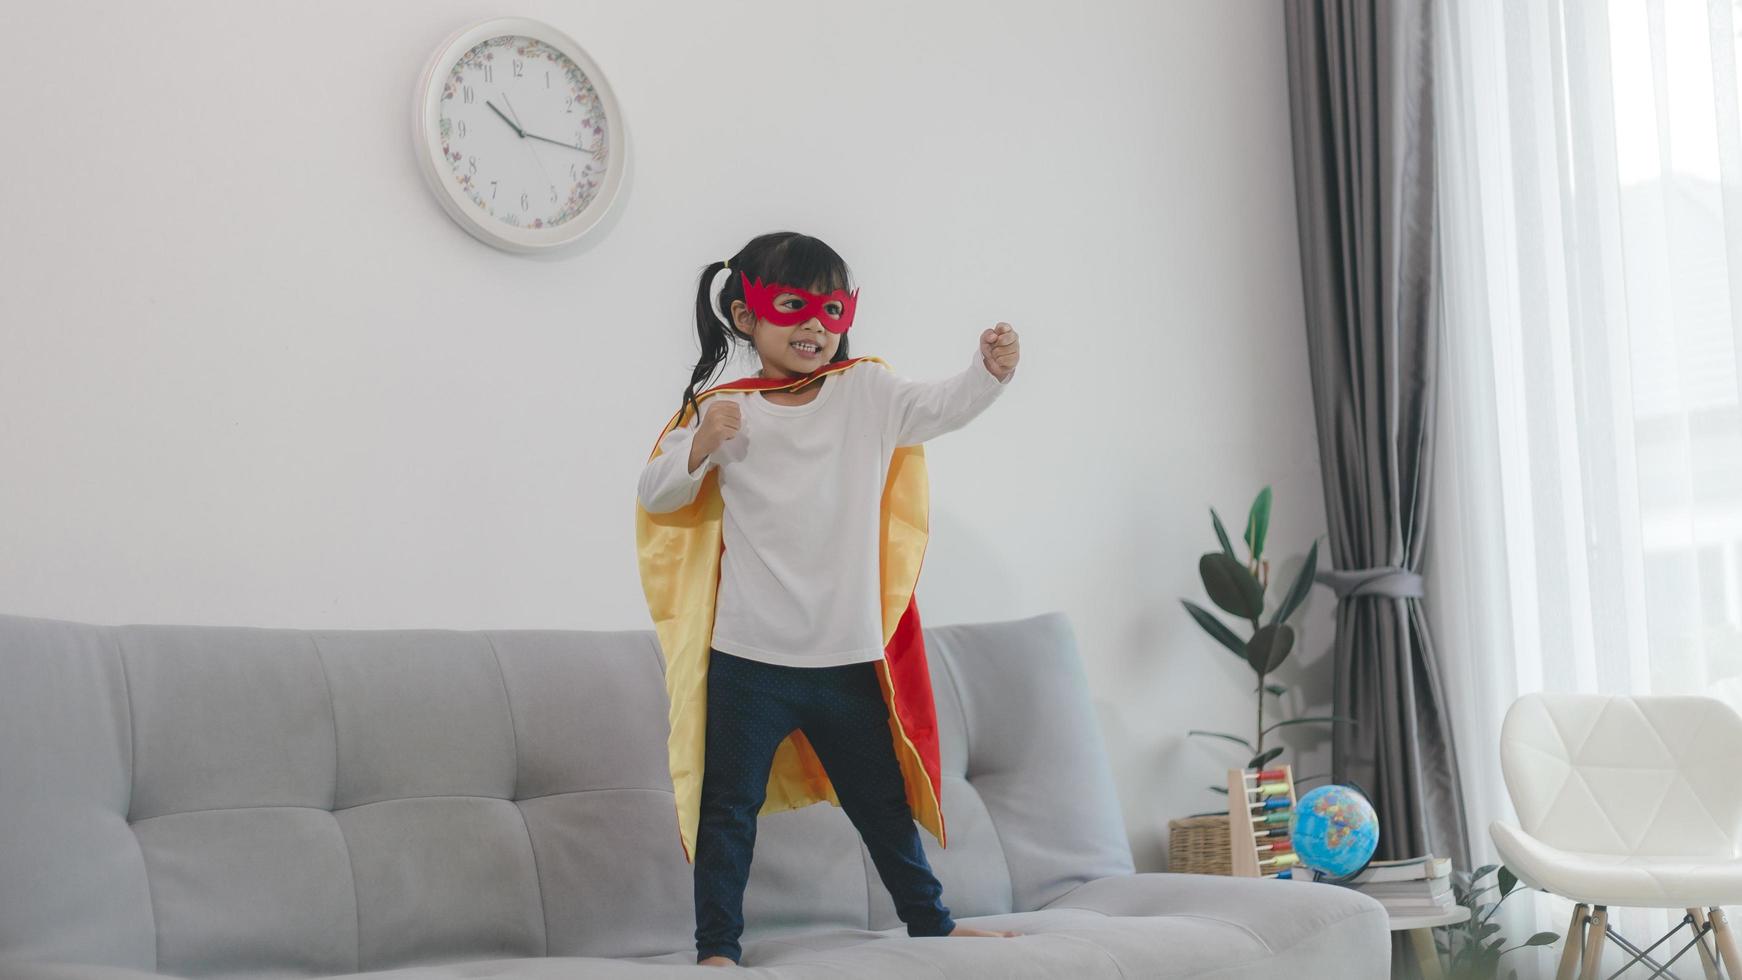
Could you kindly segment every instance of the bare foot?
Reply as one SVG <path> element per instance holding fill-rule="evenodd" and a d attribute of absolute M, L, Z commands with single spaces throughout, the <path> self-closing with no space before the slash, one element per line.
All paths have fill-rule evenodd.
<path fill-rule="evenodd" d="M 719 966 L 737 966 L 736 961 L 722 955 L 714 955 L 698 961 L 698 965 Z"/>
<path fill-rule="evenodd" d="M 1008 937 L 1022 936 L 1021 932 L 1006 930 L 982 930 L 958 924 L 949 935 L 954 936 Z"/>

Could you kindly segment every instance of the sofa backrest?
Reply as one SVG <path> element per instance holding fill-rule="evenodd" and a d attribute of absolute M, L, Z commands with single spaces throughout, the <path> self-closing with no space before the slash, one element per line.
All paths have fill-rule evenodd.
<path fill-rule="evenodd" d="M 0 614 L 0 956 L 123 966 L 194 978 L 257 972 L 317 976 L 468 959 L 546 955 L 633 957 L 693 948 L 693 875 L 679 842 L 666 756 L 666 696 L 654 632 L 541 630 L 327 630 L 157 625 L 100 626 Z M 947 850 L 920 832 L 956 917 L 1033 909 L 1083 881 L 1132 871 L 1131 854 L 1070 626 L 1061 613 L 1014 621 L 925 629 L 939 719 Z M 762 816 L 746 902 L 746 939 L 813 927 L 895 928 L 901 924 L 845 812 L 826 804 Z"/>

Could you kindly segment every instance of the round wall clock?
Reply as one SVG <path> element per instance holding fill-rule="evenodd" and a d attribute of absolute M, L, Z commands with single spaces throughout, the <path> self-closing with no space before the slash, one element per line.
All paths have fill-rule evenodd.
<path fill-rule="evenodd" d="M 414 134 L 423 173 L 446 212 L 470 234 L 491 245 L 514 252 L 538 252 L 573 244 L 599 225 L 613 204 L 628 162 L 626 134 L 621 110 L 601 70 L 575 41 L 549 25 L 525 17 L 488 20 L 457 32 L 440 45 L 426 65 L 416 92 Z"/>

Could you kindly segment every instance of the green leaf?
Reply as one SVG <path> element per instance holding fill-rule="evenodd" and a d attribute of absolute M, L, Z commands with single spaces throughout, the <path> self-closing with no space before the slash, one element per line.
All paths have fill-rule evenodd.
<path fill-rule="evenodd" d="M 1249 760 L 1246 769 L 1260 769 L 1278 756 L 1284 751 L 1284 747 L 1273 747 Z"/>
<path fill-rule="evenodd" d="M 1249 664 L 1261 675 L 1266 675 L 1277 669 L 1288 657 L 1294 642 L 1294 632 L 1291 626 L 1274 624 L 1261 627 L 1246 645 L 1246 656 Z"/>
<path fill-rule="evenodd" d="M 1231 652 L 1242 659 L 1246 660 L 1246 644 L 1234 632 L 1211 613 L 1188 600 L 1180 600 L 1201 627 Z"/>
<path fill-rule="evenodd" d="M 1256 748 L 1247 740 L 1230 734 L 1196 730 L 1191 730 L 1186 734 L 1224 739 L 1241 745 L 1251 752 L 1257 752 Z"/>
<path fill-rule="evenodd" d="M 1224 810 L 1220 811 L 1213 811 L 1191 814 L 1187 818 L 1206 817 L 1214 816 L 1225 817 L 1229 815 L 1229 811 Z M 1225 794 L 1227 789 L 1221 787 L 1221 791 Z"/>
<path fill-rule="evenodd" d="M 1535 934 L 1525 941 L 1523 945 L 1531 947 L 1551 945 L 1560 938 L 1558 933 L 1545 931 Z"/>
<path fill-rule="evenodd" d="M 1489 874 L 1499 869 L 1501 866 L 1497 864 L 1490 864 L 1479 868 L 1471 874 L 1470 879 L 1471 883 L 1473 884 Z"/>
<path fill-rule="evenodd" d="M 1255 562 L 1261 559 L 1268 527 L 1272 495 L 1270 486 L 1266 486 L 1257 496 L 1250 509 L 1247 529 L 1245 535 L 1245 540 L 1250 550 L 1251 558 Z"/>
<path fill-rule="evenodd" d="M 1502 894 L 1509 894 L 1518 884 L 1518 880 L 1512 871 L 1508 868 L 1502 866 L 1499 871 L 1498 880 Z"/>
<path fill-rule="evenodd" d="M 1227 795 L 1228 791 L 1225 786 L 1210 785 L 1209 787 L 1212 791 Z"/>
<path fill-rule="evenodd" d="M 1224 552 L 1229 558 L 1238 560 L 1221 520 L 1212 507 L 1211 512 L 1215 531 Z"/>
<path fill-rule="evenodd" d="M 1313 716 L 1285 720 L 1276 723 L 1263 729 L 1266 734 L 1282 726 L 1306 723 L 1319 723 L 1341 721 L 1350 721 L 1348 719 L 1337 716 Z"/>
<path fill-rule="evenodd" d="M 1285 695 L 1288 689 L 1282 685 L 1272 684 L 1264 684 L 1262 689 L 1275 696 L 1281 697 Z M 1255 688 L 1255 693 L 1258 689 L 1259 688 Z"/>
<path fill-rule="evenodd" d="M 1199 569 L 1206 591 L 1214 603 L 1225 611 L 1255 623 L 1262 614 L 1263 602 L 1262 587 L 1246 567 L 1225 553 L 1207 553 L 1200 558 Z"/>
<path fill-rule="evenodd" d="M 1294 582 L 1270 620 L 1272 624 L 1281 623 L 1288 619 L 1304 601 L 1315 582 L 1317 557 L 1317 543 L 1315 539 Z"/>

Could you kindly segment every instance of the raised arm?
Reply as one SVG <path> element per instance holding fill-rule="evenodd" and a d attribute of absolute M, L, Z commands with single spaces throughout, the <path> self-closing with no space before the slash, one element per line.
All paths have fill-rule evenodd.
<path fill-rule="evenodd" d="M 893 434 L 895 446 L 906 446 L 925 442 L 964 426 L 988 407 L 1007 386 L 1010 374 L 1002 381 L 991 373 L 980 350 L 976 350 L 972 362 L 966 369 L 951 377 L 933 381 L 917 381 L 899 377 L 879 367 L 877 379 L 881 393 L 887 401 L 887 425 Z"/>

